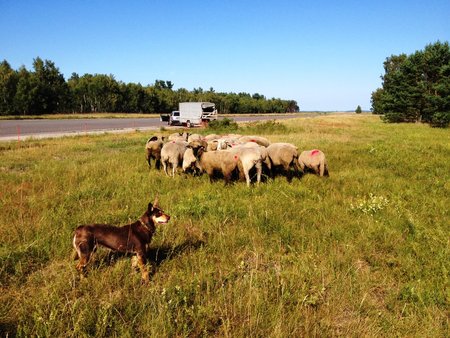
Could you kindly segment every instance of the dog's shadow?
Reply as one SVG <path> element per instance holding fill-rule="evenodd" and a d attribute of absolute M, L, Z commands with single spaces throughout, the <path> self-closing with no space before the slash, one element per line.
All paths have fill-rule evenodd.
<path fill-rule="evenodd" d="M 184 242 L 178 245 L 174 246 L 164 246 L 156 248 L 149 248 L 147 251 L 147 259 L 158 267 L 164 262 L 172 259 L 186 252 L 193 250 L 197 250 L 202 247 L 205 243 L 205 241 L 197 239 L 189 239 Z"/>
<path fill-rule="evenodd" d="M 181 255 L 186 252 L 193 250 L 197 250 L 205 244 L 205 240 L 195 239 L 188 239 L 182 243 L 174 246 L 168 245 L 164 245 L 160 247 L 149 247 L 146 254 L 147 262 L 152 267 L 151 274 L 152 275 L 156 272 L 156 268 L 166 261 L 171 260 Z M 114 265 L 118 260 L 125 257 L 132 258 L 134 254 L 109 251 L 109 253 L 97 255 L 96 259 L 92 262 L 92 268 L 96 269 Z"/>

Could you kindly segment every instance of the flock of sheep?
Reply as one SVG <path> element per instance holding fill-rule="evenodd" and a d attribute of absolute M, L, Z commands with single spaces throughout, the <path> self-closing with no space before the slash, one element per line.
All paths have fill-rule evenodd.
<path fill-rule="evenodd" d="M 185 173 L 199 174 L 206 172 L 211 180 L 219 176 L 224 178 L 226 184 L 234 178 L 245 179 L 249 187 L 251 183 L 251 178 L 256 171 L 256 182 L 260 183 L 263 170 L 271 177 L 278 173 L 282 173 L 290 178 L 295 174 L 309 170 L 321 176 L 328 176 L 327 162 L 324 153 L 317 149 L 304 151 L 299 155 L 297 146 L 289 143 L 272 143 L 266 138 L 258 136 L 244 136 L 236 134 L 220 135 L 213 134 L 205 136 L 198 134 L 189 134 L 185 132 L 171 134 L 167 138 L 160 136 L 153 136 L 146 143 L 146 157 L 149 167 L 151 167 L 151 161 L 155 160 L 155 168 L 160 169 L 161 163 L 167 176 L 175 176 L 180 165 Z M 168 171 L 171 166 L 171 175 Z"/>

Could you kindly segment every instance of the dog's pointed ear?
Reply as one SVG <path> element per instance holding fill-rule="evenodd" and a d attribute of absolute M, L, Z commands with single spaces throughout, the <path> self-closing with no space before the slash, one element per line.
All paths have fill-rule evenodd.
<path fill-rule="evenodd" d="M 148 206 L 148 210 L 146 211 L 151 212 L 153 210 L 153 206 L 152 203 L 149 203 Z"/>
<path fill-rule="evenodd" d="M 158 196 L 156 196 L 154 201 L 153 204 L 154 207 L 158 207 L 159 203 L 159 201 Z"/>

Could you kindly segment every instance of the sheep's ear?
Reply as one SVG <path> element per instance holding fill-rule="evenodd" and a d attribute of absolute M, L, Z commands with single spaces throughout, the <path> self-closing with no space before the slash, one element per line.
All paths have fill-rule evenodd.
<path fill-rule="evenodd" d="M 148 142 L 153 141 L 155 141 L 159 138 L 156 136 L 151 137 L 148 141 Z"/>
<path fill-rule="evenodd" d="M 162 136 L 161 139 L 163 141 L 167 140 L 166 139 L 166 136 Z"/>

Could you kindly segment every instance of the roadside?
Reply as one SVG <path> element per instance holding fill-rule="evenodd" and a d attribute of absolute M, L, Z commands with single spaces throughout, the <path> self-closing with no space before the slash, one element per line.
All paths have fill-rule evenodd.
<path fill-rule="evenodd" d="M 138 118 L 135 113 L 133 119 L 130 115 L 125 118 L 103 118 L 103 114 L 97 114 L 93 117 L 86 119 L 85 115 L 79 114 L 82 118 L 65 119 L 61 114 L 59 119 L 52 118 L 15 120 L 0 119 L 0 141 L 24 141 L 30 139 L 37 139 L 66 137 L 84 135 L 95 135 L 105 133 L 126 133 L 138 131 L 182 129 L 182 126 L 168 126 L 166 122 L 161 122 L 158 115 L 154 117 L 142 114 L 146 118 Z M 220 118 L 230 118 L 234 120 L 238 123 L 246 123 L 267 120 L 278 120 L 296 118 L 305 118 L 337 114 L 331 113 L 312 112 L 310 113 L 280 114 L 269 114 L 221 115 Z M 336 113 L 339 114 L 355 114 L 353 113 Z"/>

